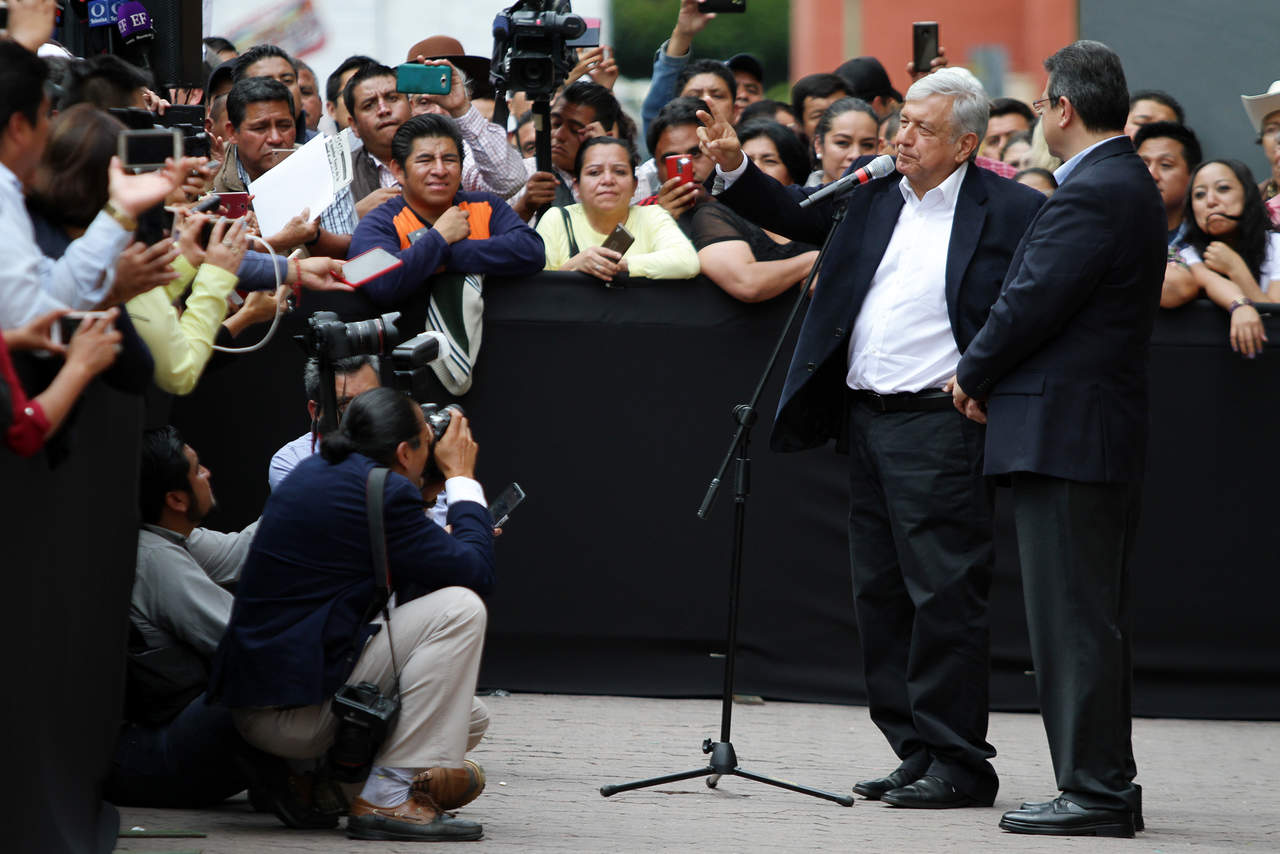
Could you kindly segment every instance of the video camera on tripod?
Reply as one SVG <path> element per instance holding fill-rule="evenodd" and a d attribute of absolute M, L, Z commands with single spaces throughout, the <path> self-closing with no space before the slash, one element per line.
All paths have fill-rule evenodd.
<path fill-rule="evenodd" d="M 493 26 L 494 48 L 489 77 L 495 89 L 495 122 L 505 125 L 507 117 L 506 92 L 523 91 L 534 104 L 533 108 L 536 137 L 536 163 L 539 171 L 550 171 L 550 99 L 577 62 L 576 52 L 566 43 L 586 33 L 586 21 L 572 12 L 569 0 L 520 0 L 495 17 Z"/>

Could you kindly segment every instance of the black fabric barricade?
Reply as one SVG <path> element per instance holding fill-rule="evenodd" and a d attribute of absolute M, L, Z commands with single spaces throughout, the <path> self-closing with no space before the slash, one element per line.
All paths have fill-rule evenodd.
<path fill-rule="evenodd" d="M 613 290 L 577 274 L 544 274 L 522 281 L 488 281 L 485 330 L 473 390 L 462 399 L 481 447 L 480 475 L 491 495 L 514 479 L 529 493 L 499 541 L 500 583 L 492 607 L 482 684 L 516 690 L 691 696 L 717 695 L 726 618 L 732 494 L 725 487 L 708 522 L 694 514 L 732 433 L 731 408 L 746 401 L 788 309 L 789 297 L 743 306 L 707 282 L 640 282 Z M 1280 637 L 1271 625 L 1280 584 L 1270 571 L 1265 534 L 1273 471 L 1266 445 L 1280 405 L 1266 390 L 1280 383 L 1280 362 L 1272 353 L 1251 363 L 1229 352 L 1224 312 L 1205 303 L 1162 314 L 1152 353 L 1154 441 L 1137 565 L 1136 712 L 1153 715 L 1274 718 L 1280 705 Z M 752 495 L 748 510 L 737 690 L 779 698 L 857 702 L 864 699 L 845 536 L 846 466 L 830 449 L 781 456 L 767 450 L 767 436 L 782 377 L 780 370 L 769 385 L 753 437 Z M 304 325 L 298 312 L 271 346 L 206 376 L 193 396 L 175 402 L 171 417 L 209 466 L 222 509 L 210 522 L 232 531 L 255 519 L 268 495 L 267 466 L 272 452 L 307 429 L 301 374 L 303 352 L 283 335 Z M 993 706 L 1003 709 L 1035 708 L 1013 529 L 1006 508 L 997 508 L 997 570 L 991 598 Z M 378 314 L 358 295 L 304 295 L 304 311 L 329 308 L 352 320 Z M 421 330 L 424 304 L 403 307 L 402 330 Z"/>
<path fill-rule="evenodd" d="M 4 576 L 10 605 L 0 627 L 3 648 L 11 654 L 5 689 L 6 775 L 17 800 L 8 807 L 17 817 L 17 842 L 7 833 L 5 850 L 51 854 L 112 851 L 119 826 L 117 811 L 101 802 L 101 790 L 121 722 L 130 593 L 134 572 L 138 523 L 137 479 L 142 413 L 141 400 L 94 382 L 57 439 L 62 459 L 51 469 L 47 451 L 25 460 L 0 447 L 0 480 L 5 495 L 0 523 L 4 545 Z M 28 357 L 17 353 L 15 364 Z"/>

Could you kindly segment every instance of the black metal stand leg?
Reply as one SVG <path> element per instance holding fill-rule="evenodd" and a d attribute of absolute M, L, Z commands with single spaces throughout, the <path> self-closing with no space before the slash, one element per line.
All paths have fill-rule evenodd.
<path fill-rule="evenodd" d="M 730 739 L 732 717 L 746 506 L 750 490 L 750 459 L 748 453 L 750 430 L 756 419 L 757 406 L 787 336 L 800 312 L 810 287 L 816 277 L 836 229 L 833 225 L 806 280 L 802 285 L 789 316 L 755 389 L 750 403 L 736 406 L 732 416 L 737 426 L 728 450 L 716 475 L 712 480 L 698 513 L 699 518 L 705 518 L 731 463 L 735 464 L 734 517 L 728 607 L 728 627 L 724 671 L 720 741 L 704 740 L 703 752 L 711 755 L 710 764 L 702 769 L 620 784 L 601 786 L 600 793 L 605 797 L 621 792 L 704 776 L 708 787 L 715 789 L 722 776 L 732 775 L 830 801 L 848 807 L 854 806 L 854 798 L 763 776 L 738 767 L 736 754 Z M 835 224 L 844 216 L 842 209 L 837 212 Z"/>
<path fill-rule="evenodd" d="M 693 778 L 713 773 L 713 769 L 708 766 L 696 770 L 671 774 L 617 785 L 606 785 L 601 787 L 600 792 L 604 797 L 609 797 L 614 794 L 635 789 L 650 787 Z"/>

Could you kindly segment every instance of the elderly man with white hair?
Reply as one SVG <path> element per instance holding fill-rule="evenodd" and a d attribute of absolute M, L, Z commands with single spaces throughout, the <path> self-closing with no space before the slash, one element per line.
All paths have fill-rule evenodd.
<path fill-rule="evenodd" d="M 851 494 L 849 533 L 854 599 L 870 713 L 899 760 L 896 771 L 854 784 L 853 792 L 899 807 L 932 809 L 992 805 L 999 786 L 988 741 L 988 595 L 993 563 L 991 495 L 982 475 L 984 428 L 955 410 L 945 385 L 998 295 L 1016 245 L 1044 201 L 1043 195 L 972 164 L 987 125 L 989 97 L 975 77 L 963 68 L 944 68 L 917 80 L 906 93 L 898 134 L 896 172 L 863 185 L 845 199 L 799 208 L 805 190 L 783 187 L 748 162 L 731 128 L 704 115 L 703 146 L 727 184 L 719 199 L 768 230 L 816 244 L 837 229 L 792 359 L 771 438 L 774 451 L 797 451 L 836 441 L 837 450 L 848 454 Z M 848 202 L 843 220 L 833 220 L 834 208 Z"/>

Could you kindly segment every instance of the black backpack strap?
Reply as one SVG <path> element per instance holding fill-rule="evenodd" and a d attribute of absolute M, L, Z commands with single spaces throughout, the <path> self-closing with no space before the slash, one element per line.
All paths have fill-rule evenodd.
<path fill-rule="evenodd" d="M 386 467 L 376 466 L 369 473 L 366 484 L 366 497 L 372 560 L 372 568 L 375 584 L 375 597 L 366 616 L 365 623 L 380 609 L 384 617 L 393 672 L 395 693 L 399 695 L 399 669 L 397 665 L 391 639 L 390 614 L 388 604 L 390 596 L 390 572 L 387 552 L 383 513 L 385 485 L 390 470 Z"/>

